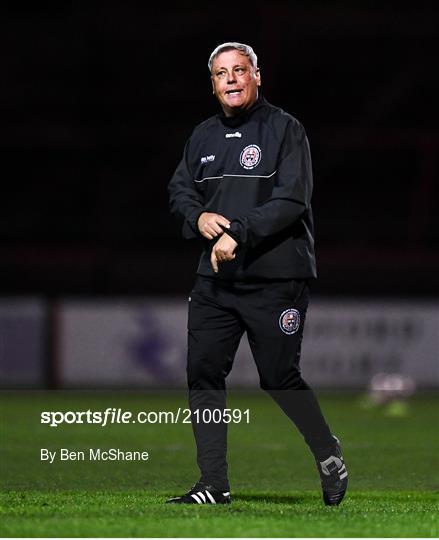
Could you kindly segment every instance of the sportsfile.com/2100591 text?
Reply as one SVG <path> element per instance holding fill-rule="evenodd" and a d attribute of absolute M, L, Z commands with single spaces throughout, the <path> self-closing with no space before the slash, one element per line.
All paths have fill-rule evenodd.
<path fill-rule="evenodd" d="M 95 424 L 103 427 L 113 424 L 133 424 L 137 423 L 144 424 L 166 424 L 189 423 L 192 421 L 198 423 L 250 423 L 250 409 L 241 410 L 237 408 L 213 409 L 196 409 L 192 411 L 188 408 L 179 408 L 174 411 L 140 411 L 136 413 L 118 408 L 113 408 L 109 407 L 103 411 L 93 411 L 89 409 L 85 411 L 45 411 L 41 412 L 41 424 L 46 424 L 52 427 L 57 427 L 63 424 Z"/>

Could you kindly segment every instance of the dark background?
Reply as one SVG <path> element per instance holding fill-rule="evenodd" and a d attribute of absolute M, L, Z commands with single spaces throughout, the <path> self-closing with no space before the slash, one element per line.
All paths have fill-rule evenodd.
<path fill-rule="evenodd" d="M 168 212 L 166 186 L 181 156 L 185 141 L 196 124 L 219 111 L 211 92 L 207 61 L 212 48 L 224 41 L 234 40 L 251 43 L 258 55 L 265 98 L 296 116 L 305 125 L 312 148 L 315 183 L 314 202 L 319 276 L 313 290 L 320 295 L 436 296 L 439 271 L 438 238 L 438 116 L 437 7 L 414 3 L 406 9 L 388 4 L 323 3 L 213 4 L 211 8 L 147 8 L 146 4 L 70 2 L 51 8 L 39 5 L 25 12 L 12 3 L 3 10 L 0 25 L 2 40 L 2 71 L 0 91 L 2 163 L 0 209 L 0 295 L 28 294 L 59 295 L 181 294 L 191 287 L 200 245 L 183 241 Z"/>

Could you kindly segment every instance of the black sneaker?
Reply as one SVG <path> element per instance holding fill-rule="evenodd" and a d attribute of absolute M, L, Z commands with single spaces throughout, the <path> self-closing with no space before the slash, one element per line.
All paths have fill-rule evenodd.
<path fill-rule="evenodd" d="M 231 502 L 230 492 L 224 492 L 202 482 L 197 482 L 187 493 L 179 497 L 175 497 L 167 500 L 166 503 L 183 504 L 230 504 Z"/>
<path fill-rule="evenodd" d="M 320 475 L 324 501 L 326 505 L 339 505 L 344 497 L 348 483 L 348 473 L 343 459 L 339 440 L 334 436 L 333 436 L 336 442 L 333 452 L 326 460 L 322 461 L 316 460 L 317 467 Z"/>

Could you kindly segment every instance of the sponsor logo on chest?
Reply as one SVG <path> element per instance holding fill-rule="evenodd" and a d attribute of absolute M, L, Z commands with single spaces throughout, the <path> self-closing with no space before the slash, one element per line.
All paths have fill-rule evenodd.
<path fill-rule="evenodd" d="M 201 164 L 205 164 L 209 162 L 213 162 L 215 159 L 215 155 L 208 155 L 210 156 L 205 156 L 200 158 L 200 160 Z"/>

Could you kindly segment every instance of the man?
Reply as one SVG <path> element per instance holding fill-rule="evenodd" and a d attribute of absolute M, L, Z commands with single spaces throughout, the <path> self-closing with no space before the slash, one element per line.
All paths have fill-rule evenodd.
<path fill-rule="evenodd" d="M 339 505 L 347 488 L 347 474 L 338 439 L 331 434 L 312 391 L 301 376 L 299 364 L 302 337 L 308 301 L 308 281 L 316 277 L 311 203 L 312 175 L 308 141 L 303 127 L 294 117 L 268 103 L 259 93 L 261 78 L 256 55 L 250 46 L 230 41 L 219 46 L 212 52 L 208 63 L 213 91 L 223 112 L 198 125 L 187 142 L 182 160 L 169 184 L 171 210 L 182 223 L 182 231 L 185 238 L 203 237 L 204 249 L 198 266 L 196 283 L 189 299 L 187 371 L 192 422 L 197 448 L 197 460 L 202 477 L 186 494 L 167 501 L 173 503 L 222 504 L 231 502 L 226 459 L 228 424 L 209 422 L 209 416 L 196 411 L 223 410 L 226 406 L 225 378 L 231 369 L 235 353 L 242 336 L 246 331 L 259 374 L 261 387 L 269 393 L 302 433 L 316 460 L 326 505 Z"/>

